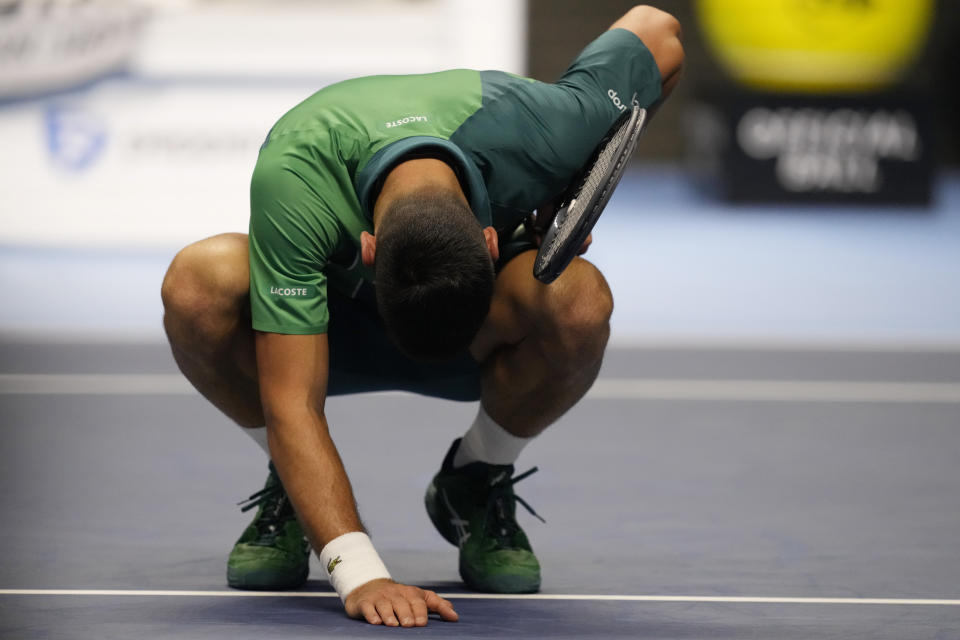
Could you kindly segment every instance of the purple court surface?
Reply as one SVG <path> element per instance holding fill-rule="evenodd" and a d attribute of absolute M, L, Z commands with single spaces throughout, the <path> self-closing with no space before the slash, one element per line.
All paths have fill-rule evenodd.
<path fill-rule="evenodd" d="M 523 454 L 517 470 L 537 465 L 540 471 L 517 485 L 517 490 L 548 522 L 520 515 L 543 565 L 543 593 L 524 598 L 484 597 L 463 590 L 456 571 L 456 552 L 433 531 L 422 505 L 422 493 L 451 440 L 464 431 L 475 406 L 390 393 L 332 398 L 328 407 L 331 428 L 351 474 L 364 520 L 394 577 L 448 594 L 462 617 L 455 625 L 432 619 L 427 628 L 403 630 L 374 627 L 347 619 L 316 566 L 306 588 L 288 594 L 249 594 L 225 587 L 225 555 L 249 518 L 233 505 L 261 487 L 267 466 L 262 451 L 187 386 L 160 343 L 43 343 L 11 338 L 0 340 L 0 484 L 0 638 L 312 638 L 428 636 L 450 638 L 851 638 L 900 640 L 960 638 L 960 352 L 933 348 L 819 350 L 613 348 L 591 394 Z"/>

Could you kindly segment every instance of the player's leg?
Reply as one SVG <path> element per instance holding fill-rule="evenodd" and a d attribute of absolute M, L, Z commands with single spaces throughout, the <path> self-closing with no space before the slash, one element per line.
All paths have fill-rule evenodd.
<path fill-rule="evenodd" d="M 528 250 L 509 261 L 499 273 L 489 314 L 470 350 L 482 363 L 481 406 L 476 420 L 462 439 L 455 441 L 426 495 L 427 510 L 434 524 L 446 539 L 460 547 L 460 572 L 468 586 L 487 592 L 530 592 L 540 589 L 540 567 L 529 542 L 515 520 L 516 502 L 533 511 L 513 493 L 513 484 L 524 476 L 513 477 L 513 462 L 530 439 L 560 417 L 584 395 L 597 376 L 609 333 L 612 297 L 602 274 L 588 262 L 578 258 L 550 285 L 542 284 L 531 276 L 536 251 Z"/>
<path fill-rule="evenodd" d="M 249 315 L 249 270 L 247 237 L 242 234 L 222 234 L 190 245 L 178 253 L 169 268 L 163 283 L 164 324 L 175 360 L 183 373 L 199 392 L 239 425 L 267 451 L 265 423 L 259 397 L 253 335 Z M 308 573 L 309 547 L 272 464 L 265 488 L 248 506 L 259 506 L 256 517 L 237 542 L 228 559 L 228 582 L 232 587 L 254 589 L 280 589 L 297 587 L 305 581 Z"/>
<path fill-rule="evenodd" d="M 247 237 L 242 234 L 222 234 L 189 245 L 177 254 L 166 273 L 161 292 L 164 309 L 164 325 L 174 358 L 182 372 L 200 393 L 240 426 L 250 428 L 264 427 L 264 421 L 257 383 L 253 333 L 249 319 L 249 269 Z"/>
<path fill-rule="evenodd" d="M 492 419 L 516 437 L 533 437 L 561 416 L 587 393 L 598 373 L 609 334 L 609 320 L 613 307 L 612 294 L 602 274 L 589 262 L 581 258 L 576 258 L 552 285 L 544 285 L 530 276 L 536 253 L 529 250 L 508 263 L 498 276 L 490 313 L 471 349 L 475 357 L 483 363 L 482 388 L 482 404 Z"/>

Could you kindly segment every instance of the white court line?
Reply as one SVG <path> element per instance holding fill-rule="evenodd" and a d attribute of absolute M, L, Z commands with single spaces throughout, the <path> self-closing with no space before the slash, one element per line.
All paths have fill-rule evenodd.
<path fill-rule="evenodd" d="M 796 352 L 897 354 L 901 353 L 934 354 L 960 354 L 960 335 L 953 333 L 937 335 L 896 335 L 865 337 L 861 334 L 854 335 L 841 333 L 817 337 L 807 337 L 753 334 L 749 336 L 695 335 L 646 332 L 642 334 L 617 333 L 615 329 L 608 345 L 608 351 L 632 350 L 645 351 L 708 351 L 731 352 Z"/>
<path fill-rule="evenodd" d="M 651 379 L 622 379 L 600 378 L 586 397 L 590 399 L 763 401 L 784 402 L 860 402 L 893 403 L 960 403 L 960 383 L 849 382 L 844 381 Z M 69 394 L 148 395 L 191 395 L 197 393 L 181 374 L 0 374 L 0 394 L 28 394 L 51 395 Z"/>
<path fill-rule="evenodd" d="M 869 402 L 896 403 L 901 402 L 960 403 L 960 383 L 931 383 L 763 380 L 603 379 L 599 379 L 586 398 L 601 399 L 639 399 L 816 402 Z"/>
<path fill-rule="evenodd" d="M 884 353 L 913 353 L 960 354 L 960 335 L 955 332 L 906 334 L 902 333 L 881 334 L 865 337 L 863 333 L 835 333 L 819 336 L 793 336 L 777 334 L 715 335 L 646 331 L 638 333 L 614 329 L 608 344 L 608 350 L 677 351 L 771 352 Z M 168 340 L 162 329 L 157 326 L 134 328 L 118 328 L 108 331 L 96 328 L 79 329 L 73 325 L 47 325 L 40 331 L 33 325 L 7 325 L 0 330 L 0 339 L 6 343 L 41 345 L 101 345 L 134 344 L 168 346 Z"/>
<path fill-rule="evenodd" d="M 475 599 L 565 601 L 677 602 L 698 603 L 810 604 L 833 605 L 912 605 L 935 606 L 960 606 L 960 599 L 848 598 L 719 596 L 636 595 L 528 594 L 439 593 L 443 597 L 449 599 Z M 310 598 L 327 598 L 338 597 L 334 592 L 307 592 L 285 591 L 280 592 L 252 591 L 120 590 L 36 589 L 0 589 L 0 595 L 63 596 L 125 596 L 148 597 L 275 597 Z"/>
<path fill-rule="evenodd" d="M 150 395 L 185 395 L 196 394 L 195 390 L 181 374 L 0 374 L 0 394 L 28 394 L 51 395 L 69 394 Z"/>

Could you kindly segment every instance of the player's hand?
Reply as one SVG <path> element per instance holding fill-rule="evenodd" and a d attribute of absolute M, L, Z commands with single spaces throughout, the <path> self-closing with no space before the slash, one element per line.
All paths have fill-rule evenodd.
<path fill-rule="evenodd" d="M 551 203 L 547 203 L 537 208 L 537 214 L 530 217 L 525 220 L 526 227 L 536 247 L 540 247 L 546 230 L 543 221 L 552 219 L 555 214 L 555 206 Z M 577 255 L 582 255 L 586 253 L 591 245 L 593 240 L 591 232 L 588 236 L 579 249 Z"/>
<path fill-rule="evenodd" d="M 577 255 L 583 255 L 587 252 L 593 241 L 591 232 L 588 236 L 577 252 Z M 536 246 L 539 248 L 542 241 L 542 236 L 538 234 L 533 234 L 533 240 Z"/>
<path fill-rule="evenodd" d="M 578 251 L 577 255 L 581 255 L 585 254 L 588 250 L 592 243 L 592 233 L 590 233 Z"/>
<path fill-rule="evenodd" d="M 411 627 L 416 626 L 426 626 L 428 619 L 428 613 L 437 613 L 445 621 L 452 622 L 459 619 L 450 602 L 438 596 L 435 592 L 397 583 L 388 579 L 377 579 L 360 586 L 349 593 L 344 603 L 345 611 L 351 618 L 365 619 L 368 623 L 378 625 Z"/>

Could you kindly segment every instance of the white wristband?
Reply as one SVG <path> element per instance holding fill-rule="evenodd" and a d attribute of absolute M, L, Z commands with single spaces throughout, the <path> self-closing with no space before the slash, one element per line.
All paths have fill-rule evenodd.
<path fill-rule="evenodd" d="M 319 553 L 319 558 L 332 586 L 340 598 L 344 602 L 348 594 L 358 587 L 372 580 L 391 577 L 365 532 L 350 532 L 342 535 L 329 542 Z"/>

